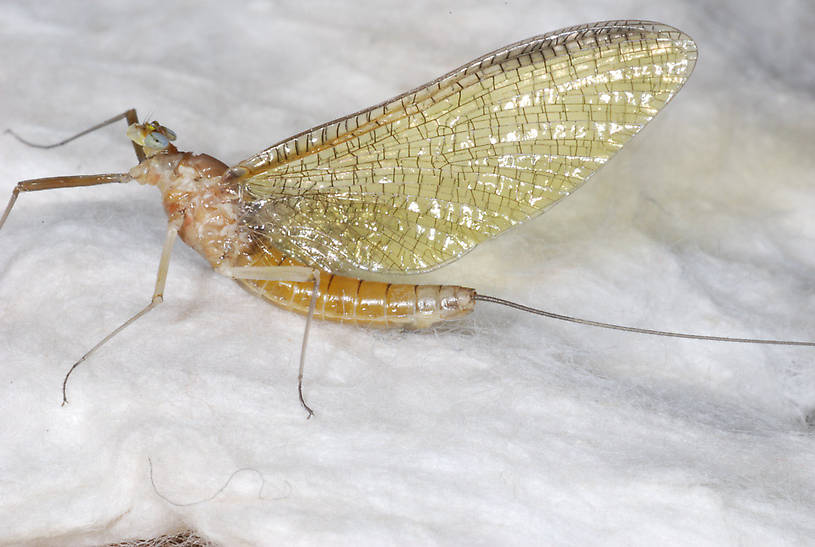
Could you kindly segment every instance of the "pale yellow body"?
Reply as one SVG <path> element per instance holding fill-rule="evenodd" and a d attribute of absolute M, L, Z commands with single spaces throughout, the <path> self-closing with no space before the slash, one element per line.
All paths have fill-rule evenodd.
<path fill-rule="evenodd" d="M 139 182 L 157 186 L 162 194 L 165 209 L 171 222 L 178 223 L 180 237 L 209 261 L 216 270 L 224 269 L 238 273 L 242 267 L 306 266 L 267 245 L 259 245 L 251 231 L 243 227 L 240 222 L 239 193 L 234 181 L 223 180 L 226 165 L 209 156 L 186 153 L 153 155 L 131 170 L 129 175 Z M 321 272 L 314 318 L 377 327 L 425 328 L 441 321 L 459 318 L 473 310 L 475 290 L 463 287 L 439 285 L 391 284 Z M 285 309 L 304 314 L 308 313 L 314 287 L 312 282 L 271 281 L 251 279 L 237 279 L 250 291 Z"/>
<path fill-rule="evenodd" d="M 460 286 L 438 285 L 392 284 L 326 273 L 321 273 L 314 316 L 320 319 L 349 323 L 362 326 L 386 327 L 423 328 L 445 320 L 456 319 L 472 311 L 474 290 Z M 250 291 L 283 308 L 303 314 L 308 313 L 313 287 L 312 282 L 295 282 L 239 280 Z M 302 265 L 278 252 L 265 249 L 248 257 L 248 264 L 254 266 Z"/>
<path fill-rule="evenodd" d="M 176 135 L 156 123 L 135 125 L 130 137 L 152 155 L 129 173 L 135 180 L 160 187 L 167 213 L 182 239 L 205 257 L 215 269 L 234 278 L 255 293 L 284 308 L 306 314 L 314 300 L 316 318 L 376 326 L 424 327 L 471 312 L 476 296 L 473 290 L 454 286 L 397 285 L 357 279 L 370 273 L 397 275 L 430 271 L 460 257 L 479 243 L 541 213 L 577 189 L 665 106 L 688 79 L 696 59 L 696 46 L 689 36 L 669 26 L 643 21 L 609 21 L 567 28 L 513 44 L 481 57 L 421 87 L 366 110 L 314 128 L 279 143 L 230 168 L 211 157 L 180 153 L 169 143 Z M 320 277 L 316 299 L 312 298 L 316 277 Z"/>

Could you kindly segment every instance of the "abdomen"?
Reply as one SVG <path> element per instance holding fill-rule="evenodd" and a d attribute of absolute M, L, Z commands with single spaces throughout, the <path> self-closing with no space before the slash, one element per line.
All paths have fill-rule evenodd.
<path fill-rule="evenodd" d="M 319 289 L 314 316 L 319 319 L 377 327 L 425 328 L 442 321 L 459 318 L 471 312 L 474 305 L 474 290 L 460 286 L 397 284 L 361 280 L 356 278 L 321 272 Z M 239 280 L 250 291 L 283 308 L 302 314 L 308 313 L 313 287 L 312 282 L 295 282 Z M 245 265 L 258 266 L 299 266 L 303 264 L 286 257 L 278 251 L 265 247 L 251 253 L 246 259 Z"/>

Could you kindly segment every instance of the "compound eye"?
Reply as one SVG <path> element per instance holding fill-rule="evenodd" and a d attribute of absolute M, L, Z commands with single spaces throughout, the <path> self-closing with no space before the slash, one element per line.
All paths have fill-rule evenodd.
<path fill-rule="evenodd" d="M 156 131 L 153 131 L 147 135 L 144 139 L 144 146 L 155 149 L 162 149 L 166 148 L 169 144 L 168 138 L 164 135 Z"/>

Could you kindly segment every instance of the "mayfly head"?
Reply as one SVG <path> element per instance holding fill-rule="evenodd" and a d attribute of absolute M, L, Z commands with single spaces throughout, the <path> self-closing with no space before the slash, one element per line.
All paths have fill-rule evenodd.
<path fill-rule="evenodd" d="M 145 123 L 135 123 L 128 126 L 126 134 L 131 140 L 143 148 L 146 156 L 150 157 L 158 153 L 169 152 L 173 153 L 177 151 L 170 141 L 176 140 L 176 134 L 168 128 L 163 126 L 156 121 Z"/>

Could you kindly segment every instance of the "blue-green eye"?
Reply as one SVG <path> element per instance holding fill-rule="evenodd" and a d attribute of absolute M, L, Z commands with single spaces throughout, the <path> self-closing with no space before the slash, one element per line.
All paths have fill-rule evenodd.
<path fill-rule="evenodd" d="M 154 131 L 147 135 L 144 139 L 144 146 L 155 149 L 164 149 L 169 145 L 169 141 L 167 137 L 162 134 L 158 132 Z"/>

